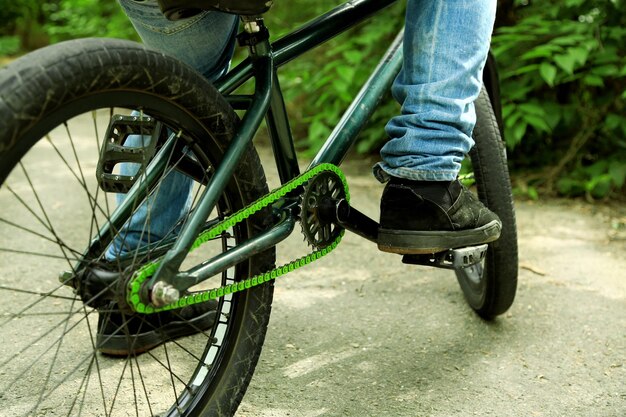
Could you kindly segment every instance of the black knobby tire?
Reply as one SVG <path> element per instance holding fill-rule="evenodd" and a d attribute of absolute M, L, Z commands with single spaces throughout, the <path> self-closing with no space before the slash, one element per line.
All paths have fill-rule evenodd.
<path fill-rule="evenodd" d="M 99 149 L 86 151 L 89 140 L 101 140 L 106 123 L 101 126 L 100 117 L 108 118 L 120 109 L 135 110 L 163 121 L 169 128 L 182 131 L 186 151 L 205 174 L 218 164 L 238 122 L 234 111 L 211 85 L 192 69 L 169 57 L 131 42 L 93 39 L 63 43 L 34 52 L 0 70 L 0 206 L 0 302 L 2 306 L 0 326 L 5 343 L 0 358 L 0 398 L 14 405 L 13 416 L 32 415 L 54 408 L 62 415 L 232 415 L 239 405 L 257 363 L 268 324 L 273 291 L 271 281 L 220 301 L 216 326 L 181 341 L 172 341 L 139 357 L 110 358 L 96 352 L 96 310 L 86 307 L 69 287 L 58 283 L 59 268 L 74 268 L 102 223 L 101 215 L 111 198 L 101 191 L 87 191 L 88 187 L 97 187 L 94 173 Z M 245 206 L 269 192 L 257 152 L 250 145 L 220 201 L 216 215 L 220 218 Z M 274 267 L 275 251 L 269 250 L 217 277 L 217 285 L 240 280 Z M 231 234 L 215 241 L 218 250 L 266 230 L 270 217 L 263 211 L 233 229 Z M 92 214 L 81 227 L 81 206 L 87 204 Z M 93 118 L 93 135 L 82 133 L 90 123 L 83 114 Z M 185 155 L 170 156 L 172 166 Z M 74 194 L 88 192 L 83 202 Z"/>
<path fill-rule="evenodd" d="M 480 200 L 500 217 L 503 226 L 500 238 L 489 245 L 488 253 L 484 261 L 474 267 L 456 271 L 457 278 L 469 305 L 483 318 L 490 319 L 505 312 L 512 304 L 516 293 L 518 269 L 517 235 L 513 201 L 508 171 L 505 145 L 501 138 L 500 131 L 487 92 L 483 89 L 475 104 L 477 116 L 477 121 L 473 134 L 475 145 L 470 153 L 476 186 Z"/>

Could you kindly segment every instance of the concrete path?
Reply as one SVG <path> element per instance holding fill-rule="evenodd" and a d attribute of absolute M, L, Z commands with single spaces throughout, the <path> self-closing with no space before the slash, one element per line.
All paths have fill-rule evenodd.
<path fill-rule="evenodd" d="M 238 417 L 399 416 L 626 416 L 626 241 L 623 230 L 626 213 L 580 203 L 554 201 L 533 203 L 517 202 L 520 254 L 519 292 L 511 310 L 491 323 L 481 320 L 466 306 L 453 272 L 403 265 L 398 256 L 379 252 L 375 245 L 349 233 L 335 253 L 315 264 L 277 281 L 271 324 L 259 365 L 239 411 Z M 345 166 L 355 206 L 376 219 L 382 187 L 370 177 L 368 163 L 358 162 Z M 299 255 L 291 243 L 280 251 L 285 261 Z"/>

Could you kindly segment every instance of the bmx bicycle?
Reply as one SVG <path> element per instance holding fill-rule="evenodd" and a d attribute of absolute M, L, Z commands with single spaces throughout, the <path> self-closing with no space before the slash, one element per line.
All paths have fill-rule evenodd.
<path fill-rule="evenodd" d="M 247 58 L 212 85 L 189 67 L 160 53 L 128 41 L 88 39 L 57 44 L 29 54 L 0 70 L 0 329 L 4 343 L 0 356 L 0 415 L 22 416 L 39 415 L 152 415 L 167 416 L 232 415 L 242 399 L 260 355 L 270 315 L 274 281 L 327 255 L 339 244 L 346 229 L 376 243 L 378 224 L 351 206 L 347 180 L 339 168 L 357 134 L 401 67 L 403 37 L 399 34 L 309 167 L 300 171 L 277 75 L 277 68 L 395 2 L 391 0 L 354 0 L 339 6 L 272 43 L 261 15 L 270 7 L 266 2 L 232 1 L 227 11 L 218 0 L 193 0 L 163 10 L 171 18 L 183 17 L 193 8 L 235 12 L 241 15 L 244 29 L 237 39 L 249 50 Z M 483 91 L 476 102 L 478 120 L 474 133 L 475 145 L 470 154 L 473 180 L 480 198 L 504 223 L 500 239 L 490 244 L 423 255 L 404 255 L 404 263 L 452 269 L 469 304 L 481 317 L 491 318 L 506 311 L 514 300 L 517 278 L 516 227 L 505 153 L 492 103 L 499 109 L 493 65 L 488 65 Z M 108 258 L 111 246 L 127 244 L 129 220 L 140 210 L 149 211 L 162 186 L 175 174 L 192 183 L 193 192 L 181 217 L 161 236 L 152 237 L 149 214 L 139 233 L 147 242 Z M 158 322 L 167 315 L 179 326 L 192 326 L 197 334 L 183 338 L 175 337 L 141 355 L 134 352 L 118 358 L 101 354 L 100 321 L 114 316 L 121 318 L 112 334 L 131 345 L 143 330 L 161 329 Z M 264 119 L 267 125 L 281 185 L 270 193 L 252 138 Z M 295 260 L 276 266 L 275 247 L 292 233 L 299 222 L 312 249 Z M 186 309 L 211 305 L 211 326 L 199 328 L 182 313 Z M 145 146 L 123 146 L 132 135 L 149 139 Z M 118 171 L 121 164 L 136 164 L 136 174 L 130 176 Z M 241 94 L 237 88 L 254 79 L 254 94 Z"/>

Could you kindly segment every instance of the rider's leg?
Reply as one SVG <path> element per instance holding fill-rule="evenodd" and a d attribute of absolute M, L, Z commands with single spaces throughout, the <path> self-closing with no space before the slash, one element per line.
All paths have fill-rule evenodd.
<path fill-rule="evenodd" d="M 402 106 L 401 114 L 391 119 L 386 128 L 390 139 L 381 150 L 382 162 L 375 167 L 375 174 L 380 181 L 390 180 L 385 190 L 381 204 L 380 249 L 400 253 L 423 253 L 498 239 L 500 227 L 499 220 L 456 181 L 462 160 L 473 145 L 471 135 L 476 119 L 473 102 L 479 94 L 482 84 L 481 78 L 488 52 L 495 16 L 496 0 L 408 0 L 404 46 L 404 65 L 392 88 L 393 95 Z"/>
<path fill-rule="evenodd" d="M 238 16 L 215 12 L 204 12 L 185 20 L 174 22 L 168 21 L 161 13 L 155 0 L 144 0 L 140 2 L 132 0 L 120 0 L 121 5 L 146 45 L 173 56 L 193 67 L 211 81 L 215 80 L 226 71 L 233 54 L 235 36 L 238 25 Z M 129 222 L 107 251 L 106 258 L 111 261 L 121 254 L 130 252 L 140 246 L 159 241 L 175 230 L 180 219 L 188 212 L 191 201 L 192 180 L 184 175 L 174 171 L 165 178 L 158 189 L 133 215 Z M 125 142 L 126 146 L 141 147 L 150 139 L 146 136 L 132 135 Z M 121 164 L 121 174 L 132 175 L 138 170 L 134 164 Z M 118 195 L 118 201 L 122 201 L 125 195 Z"/>

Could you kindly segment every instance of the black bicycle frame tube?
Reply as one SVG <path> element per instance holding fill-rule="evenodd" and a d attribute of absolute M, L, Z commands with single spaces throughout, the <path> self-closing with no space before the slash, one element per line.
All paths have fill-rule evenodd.
<path fill-rule="evenodd" d="M 173 247 L 168 251 L 157 271 L 148 284 L 150 289 L 162 277 L 174 277 L 178 272 L 193 243 L 230 180 L 254 134 L 258 129 L 269 107 L 272 88 L 273 64 L 268 41 L 266 43 L 257 47 L 258 54 L 253 61 L 256 82 L 255 89 L 255 98 L 250 108 L 245 114 L 240 125 L 223 158 L 203 193 L 196 208 L 188 221 L 183 228 Z"/>
<path fill-rule="evenodd" d="M 299 167 L 285 105 L 276 71 L 274 68 L 273 75 L 270 107 L 266 119 L 268 131 L 271 141 L 279 177 L 283 184 L 295 177 L 299 175 Z"/>
<path fill-rule="evenodd" d="M 212 277 L 241 262 L 276 245 L 289 236 L 292 232 L 294 228 L 296 220 L 290 213 L 284 213 L 285 217 L 280 223 L 269 230 L 246 241 L 212 258 L 208 261 L 185 272 L 178 274 L 174 283 L 175 287 L 180 291 L 184 291 L 208 278 Z"/>

